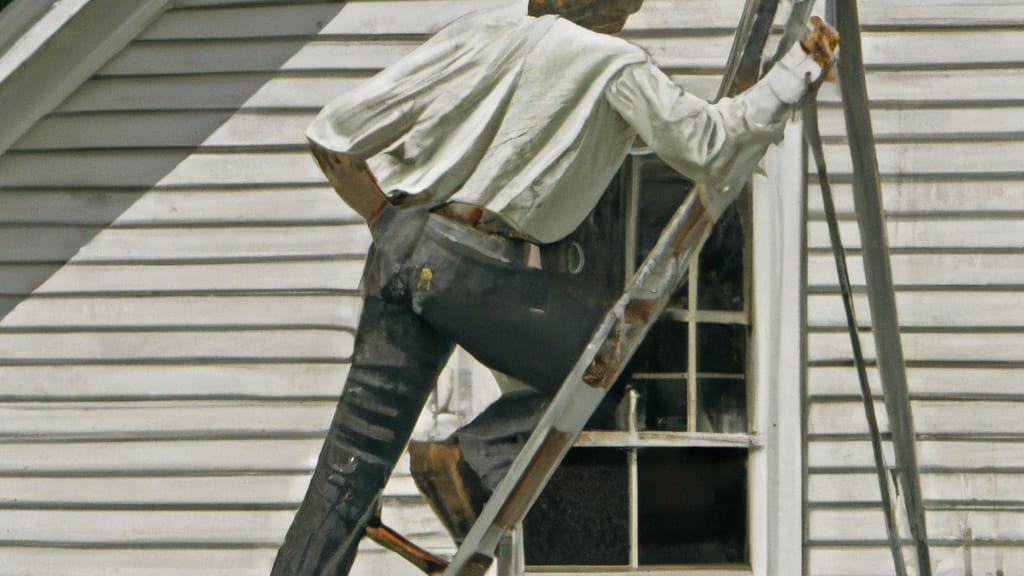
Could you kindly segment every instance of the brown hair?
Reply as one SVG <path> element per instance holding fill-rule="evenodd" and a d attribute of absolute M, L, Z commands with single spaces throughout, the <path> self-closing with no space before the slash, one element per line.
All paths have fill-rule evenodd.
<path fill-rule="evenodd" d="M 639 10 L 644 0 L 530 0 L 528 11 L 529 16 L 558 15 L 579 25 L 595 31 L 612 33 L 618 32 L 622 22 L 631 14 Z"/>

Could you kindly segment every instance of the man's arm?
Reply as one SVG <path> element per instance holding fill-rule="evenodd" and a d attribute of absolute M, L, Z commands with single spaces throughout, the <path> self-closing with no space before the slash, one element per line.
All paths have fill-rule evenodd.
<path fill-rule="evenodd" d="M 786 119 L 793 106 L 801 99 L 806 89 L 806 73 L 815 78 L 821 74 L 821 67 L 806 49 L 816 52 L 827 49 L 830 57 L 838 38 L 827 29 L 817 29 L 805 38 L 806 47 L 796 46 L 758 83 L 735 98 L 726 98 L 713 105 L 682 90 L 651 62 L 629 66 L 609 85 L 606 95 L 608 101 L 664 161 L 681 173 L 703 185 L 707 191 L 703 202 L 716 217 L 735 199 L 769 145 L 781 138 Z"/>

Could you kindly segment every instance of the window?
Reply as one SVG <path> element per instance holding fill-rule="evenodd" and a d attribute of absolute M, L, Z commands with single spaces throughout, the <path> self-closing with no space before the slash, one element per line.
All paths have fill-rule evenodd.
<path fill-rule="evenodd" d="M 749 426 L 748 343 L 750 332 L 750 235 L 748 203 L 740 201 L 719 220 L 699 254 L 692 258 L 688 282 L 683 286 L 593 418 L 525 520 L 522 532 L 522 551 L 528 571 L 619 571 L 623 569 L 705 565 L 741 569 L 749 565 L 748 460 L 753 441 Z M 544 263 L 573 271 L 589 288 L 597 285 L 617 295 L 625 283 L 625 270 L 633 271 L 656 243 L 658 235 L 693 185 L 649 153 L 633 154 L 595 211 L 575 235 L 546 250 Z"/>

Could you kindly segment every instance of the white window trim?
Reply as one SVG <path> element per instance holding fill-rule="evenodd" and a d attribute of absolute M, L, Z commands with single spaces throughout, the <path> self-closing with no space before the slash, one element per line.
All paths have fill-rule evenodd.
<path fill-rule="evenodd" d="M 806 166 L 801 124 L 793 122 L 788 125 L 784 141 L 770 149 L 764 160 L 765 173 L 755 176 L 753 200 L 753 307 L 753 392 L 756 396 L 753 429 L 763 440 L 764 448 L 750 452 L 750 554 L 752 573 L 756 576 L 791 576 L 803 573 L 803 517 L 802 512 L 803 466 L 801 401 L 803 376 L 803 295 L 805 274 L 803 261 Z"/>
<path fill-rule="evenodd" d="M 722 567 L 678 567 L 640 571 L 651 576 L 682 574 L 689 576 L 791 576 L 803 573 L 803 462 L 801 400 L 804 374 L 803 334 L 804 300 L 804 220 L 806 181 L 806 155 L 800 123 L 789 123 L 782 143 L 769 149 L 764 159 L 764 172 L 754 176 L 753 213 L 753 263 L 751 299 L 751 380 L 752 433 L 731 435 L 682 433 L 661 439 L 624 441 L 624 433 L 584 432 L 576 445 L 645 447 L 649 445 L 743 445 L 749 447 L 749 524 L 750 568 Z M 577 571 L 526 570 L 522 563 L 522 549 L 515 532 L 505 540 L 498 574 L 539 574 L 557 576 L 585 573 L 597 576 L 625 576 L 638 571 L 594 571 L 583 568 Z"/>

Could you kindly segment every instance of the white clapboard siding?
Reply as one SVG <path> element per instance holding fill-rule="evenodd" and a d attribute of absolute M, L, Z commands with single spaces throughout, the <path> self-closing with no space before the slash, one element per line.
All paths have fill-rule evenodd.
<path fill-rule="evenodd" d="M 1020 510 L 987 510 L 955 511 L 929 510 L 929 537 L 939 541 L 948 541 L 961 539 L 965 528 L 970 528 L 974 538 L 987 541 L 1000 539 L 1019 540 L 1024 539 L 1024 513 Z M 810 528 L 817 538 L 828 541 L 840 540 L 873 541 L 885 541 L 884 514 L 879 510 L 841 510 L 815 509 L 810 512 Z"/>
<path fill-rule="evenodd" d="M 38 222 L 39 213 L 57 213 L 63 207 L 67 212 L 57 215 L 57 222 L 102 225 L 117 217 L 114 227 L 153 226 L 173 224 L 238 223 L 293 221 L 297 224 L 321 223 L 344 224 L 361 224 L 356 214 L 339 200 L 333 190 L 319 186 L 307 187 L 211 190 L 206 188 L 193 190 L 155 190 L 125 206 L 129 202 L 118 202 L 118 195 L 96 191 L 38 190 L 12 191 L 4 193 L 4 223 L 11 224 Z"/>
<path fill-rule="evenodd" d="M 330 329 L 290 329 L 281 327 L 244 330 L 237 328 L 197 329 L 157 331 L 115 329 L 99 331 L 84 330 L 79 332 L 48 331 L 0 332 L 0 362 L 5 364 L 76 363 L 186 362 L 249 361 L 259 358 L 278 361 L 294 360 L 342 361 L 350 357 L 353 337 L 350 332 Z"/>
<path fill-rule="evenodd" d="M 1024 420 L 1020 417 L 1024 404 L 999 398 L 982 400 L 948 400 L 926 399 L 913 401 L 912 405 L 917 433 L 922 436 L 932 437 L 936 436 L 949 437 L 963 435 L 985 436 L 996 433 L 1007 436 L 1024 436 Z M 832 399 L 811 403 L 808 416 L 808 433 L 814 436 L 865 436 L 867 432 L 863 406 L 859 397 L 843 401 Z M 882 433 L 888 433 L 888 420 L 881 400 L 875 402 L 875 411 L 877 415 Z M 954 419 L 949 418 L 950 412 L 958 412 L 958 417 Z"/>
<path fill-rule="evenodd" d="M 320 292 L 354 292 L 357 288 L 362 266 L 362 262 L 327 259 L 287 260 L 286 261 L 216 262 L 212 263 L 163 265 L 131 263 L 71 263 L 51 275 L 43 277 L 44 282 L 28 283 L 50 271 L 44 266 L 31 264 L 4 266 L 3 270 L 9 273 L 0 276 L 0 280 L 14 294 L 27 294 L 35 286 L 34 296 L 38 297 L 66 295 L 87 292 L 201 293 L 205 294 L 289 291 Z"/>
<path fill-rule="evenodd" d="M 304 130 L 322 104 L 413 48 L 442 23 L 479 5 L 474 2 L 407 2 L 180 1 L 0 157 L 0 495 L 0 574 L 265 574 L 304 491 L 346 375 L 360 305 L 357 289 L 370 236 L 359 218 L 335 196 L 307 152 Z M 418 497 L 403 458 L 385 494 L 385 520 L 436 551 L 450 554 L 453 544 Z M 415 574 L 404 561 L 365 542 L 354 574 Z M 426 413 L 417 428 L 430 432 L 434 419 Z"/>
<path fill-rule="evenodd" d="M 907 370 L 908 385 L 913 398 L 932 398 L 955 397 L 974 399 L 996 398 L 1019 399 L 1019 383 L 1024 375 L 1024 368 L 1006 366 L 1001 364 L 956 365 L 945 364 L 941 366 L 910 366 Z M 856 372 L 844 366 L 811 366 L 808 372 L 808 389 L 812 398 L 845 397 L 859 394 Z M 877 370 L 869 366 L 868 373 L 874 395 L 879 395 L 881 391 Z"/>
<path fill-rule="evenodd" d="M 310 400 L 319 399 L 336 399 L 348 372 L 348 364 L 291 362 L 269 365 L 255 362 L 249 363 L 234 363 L 230 365 L 179 364 L 171 365 L 58 365 L 10 366 L 3 368 L 4 377 L 0 382 L 0 397 L 7 401 L 103 401 L 190 399 L 235 399 L 290 398 Z"/>
<path fill-rule="evenodd" d="M 149 576 L 177 576 L 183 574 L 207 576 L 266 576 L 270 571 L 275 551 L 268 548 L 219 548 L 206 546 L 192 547 L 141 548 L 137 546 L 120 548 L 43 548 L 31 546 L 5 548 L 0 566 L 11 569 L 13 575 L 36 574 L 47 575 L 67 573 L 68 566 L 74 566 L 74 574 L 81 576 L 105 576 L 112 573 L 131 574 L 145 574 Z M 353 576 L 376 576 L 380 574 L 400 575 L 411 574 L 405 561 L 394 554 L 382 551 L 371 545 L 366 544 L 352 572 Z"/>
<path fill-rule="evenodd" d="M 176 259 L 214 260 L 227 259 L 287 257 L 303 258 L 322 257 L 336 257 L 365 254 L 370 242 L 369 231 L 363 226 L 329 226 L 312 225 L 290 228 L 257 226 L 245 227 L 199 227 L 191 229 L 186 236 L 178 228 L 141 228 L 135 229 L 111 228 L 103 231 L 79 251 L 77 261 L 82 262 L 96 262 L 132 260 L 147 261 L 172 261 Z"/>
<path fill-rule="evenodd" d="M 1016 311 L 1022 297 L 1019 292 L 1009 288 L 1005 290 L 970 291 L 965 289 L 934 291 L 918 290 L 897 292 L 896 299 L 902 326 L 917 329 L 936 328 L 981 329 L 997 327 L 1002 328 L 1024 327 L 1024 311 Z M 845 327 L 847 323 L 840 293 L 814 294 L 808 296 L 808 305 L 820 314 L 817 319 L 821 327 Z M 870 312 L 867 296 L 858 294 L 853 298 L 858 311 L 863 310 L 857 317 L 862 326 L 870 326 Z M 953 309 L 958 311 L 954 316 L 948 312 Z"/>
<path fill-rule="evenodd" d="M 920 465 L 924 471 L 962 472 L 969 473 L 989 473 L 996 471 L 1007 473 L 1018 471 L 1024 466 L 1024 451 L 1020 450 L 1019 443 L 1012 437 L 999 441 L 987 437 L 978 439 L 948 440 L 919 439 L 918 446 Z M 870 443 L 866 436 L 862 439 L 834 439 L 810 440 L 808 448 L 808 465 L 813 474 L 817 470 L 837 472 L 844 471 L 869 472 L 875 470 Z M 885 451 L 887 464 L 892 465 L 891 449 L 887 446 Z M 985 498 L 983 493 L 978 498 Z"/>
<path fill-rule="evenodd" d="M 1002 251 L 993 251 L 989 253 L 961 253 L 955 252 L 941 253 L 891 254 L 891 262 L 895 286 L 904 289 L 914 287 L 955 287 L 965 285 L 981 288 L 994 288 L 1018 286 L 1024 282 L 1024 254 Z M 837 282 L 834 259 L 830 249 L 820 249 L 808 255 L 808 283 L 812 290 L 827 290 L 835 286 Z M 862 262 L 859 255 L 848 255 L 848 267 L 853 284 L 864 285 L 864 276 Z"/>
<path fill-rule="evenodd" d="M 369 238 L 359 219 L 333 194 L 307 153 L 303 130 L 322 104 L 410 50 L 444 22 L 481 5 L 470 2 L 380 2 L 229 1 L 180 2 L 25 135 L 0 161 L 0 450 L 0 574 L 266 574 L 306 484 L 345 375 L 359 306 L 356 292 Z M 385 493 L 385 520 L 434 550 L 451 553 L 452 543 L 417 496 L 403 459 Z M 364 542 L 355 574 L 414 574 L 403 561 Z"/>
<path fill-rule="evenodd" d="M 933 574 L 998 574 L 999 570 L 1006 574 L 1012 574 L 1007 568 L 1024 565 L 1024 555 L 1015 547 L 986 546 L 982 543 L 969 547 L 932 547 L 932 557 L 935 567 Z M 831 547 L 827 545 L 816 546 L 809 555 L 811 573 L 827 576 L 874 576 L 892 573 L 892 560 L 888 548 L 842 547 Z M 910 546 L 905 544 L 904 555 L 911 570 L 915 564 L 914 549 Z"/>
<path fill-rule="evenodd" d="M 125 509 L 148 506 L 155 509 L 180 509 L 206 506 L 211 508 L 254 507 L 254 503 L 263 509 L 288 508 L 303 497 L 309 478 L 307 474 L 282 474 L 257 475 L 184 476 L 178 477 L 144 476 L 109 478 L 98 478 L 85 476 L 36 478 L 12 477 L 0 479 L 1 501 L 8 505 L 28 507 L 35 503 L 54 501 L 65 502 L 83 508 L 120 507 Z M 392 496 L 416 498 L 418 493 L 410 480 L 404 479 L 400 482 L 392 482 Z"/>
<path fill-rule="evenodd" d="M 144 115 L 114 109 L 106 112 L 94 112 L 87 115 L 53 115 L 46 117 L 36 124 L 31 131 L 18 141 L 14 150 L 28 150 L 80 148 L 151 147 L 189 147 L 202 140 L 224 122 L 224 112 L 215 110 L 182 110 L 154 111 Z M 131 130 L 124 129 L 130 124 Z"/>
<path fill-rule="evenodd" d="M 336 200 L 306 152 L 303 130 L 321 106 L 395 60 L 454 17 L 504 0 L 364 0 L 341 3 L 305 0 L 180 0 L 0 158 L 0 525 L 0 574 L 79 574 L 266 574 L 314 463 L 324 428 L 345 377 L 359 304 L 355 291 L 370 238 L 351 210 Z M 868 68 L 901 308 L 905 313 L 911 389 L 929 435 L 920 443 L 927 505 L 935 509 L 936 561 L 962 563 L 966 547 L 960 528 L 978 526 L 970 554 L 976 574 L 1024 566 L 1024 547 L 1012 532 L 1024 452 L 1012 414 L 1024 365 L 1024 332 L 1014 300 L 1023 276 L 1020 168 L 1024 79 L 1019 70 L 1024 7 L 1019 2 L 897 1 L 862 5 Z M 808 574 L 885 574 L 888 559 L 870 507 L 877 495 L 849 487 L 870 484 L 870 449 L 857 418 L 856 388 L 838 309 L 820 205 L 812 193 L 809 256 Z M 743 0 L 648 0 L 624 35 L 648 49 L 677 82 L 699 96 L 713 97 Z M 862 285 L 837 89 L 827 85 L 822 92 L 825 134 L 856 283 Z M 452 545 L 415 496 L 404 458 L 387 490 L 384 519 L 441 552 Z M 403 562 L 365 542 L 354 574 L 414 574 Z M 952 426 L 962 400 L 980 411 Z M 848 521 L 860 531 L 846 537 L 828 532 Z M 966 521 L 959 507 L 981 507 Z"/>
<path fill-rule="evenodd" d="M 930 329 L 926 331 L 912 331 L 904 327 L 902 333 L 904 355 L 909 365 L 947 364 L 1024 363 L 1024 332 L 1018 328 L 1003 330 L 974 330 Z M 833 365 L 840 362 L 848 364 L 851 360 L 849 337 L 845 328 L 826 330 L 817 327 L 809 343 L 808 356 L 812 365 Z M 874 359 L 874 342 L 870 334 L 861 334 L 866 359 L 870 362 Z"/>
<path fill-rule="evenodd" d="M 1024 473 L 988 474 L 940 473 L 924 473 L 921 478 L 927 507 L 934 507 L 969 502 L 979 507 L 1009 503 L 1020 506 L 1024 492 Z M 863 474 L 844 478 L 826 474 L 821 474 L 811 478 L 808 488 L 808 498 L 811 505 L 821 507 L 835 506 L 858 507 L 866 503 L 877 505 L 879 500 L 877 484 L 871 475 Z M 988 493 L 988 499 L 981 499 L 976 496 L 983 492 Z"/>
<path fill-rule="evenodd" d="M 1024 152 L 1024 143 L 1018 140 L 970 141 L 955 141 L 917 141 L 910 144 L 881 142 L 877 144 L 879 169 L 884 174 L 921 174 L 931 176 L 949 175 L 953 179 L 962 175 L 1013 173 L 1020 168 L 1014 161 Z M 851 172 L 851 164 L 846 145 L 831 144 L 825 146 L 830 161 L 830 172 L 840 178 Z"/>
<path fill-rule="evenodd" d="M 113 406 L 100 402 L 26 402 L 13 406 L 0 408 L 0 434 L 8 437 L 103 438 L 243 435 L 247 433 L 262 435 L 300 435 L 319 436 L 325 433 L 334 410 L 334 401 L 297 402 L 286 399 L 279 401 L 210 401 L 198 406 L 193 401 L 126 401 Z"/>
<path fill-rule="evenodd" d="M 93 78 L 86 82 L 58 108 L 57 112 L 65 114 L 126 111 L 144 111 L 148 114 L 155 112 L 176 111 L 218 111 L 226 118 L 242 104 L 253 98 L 253 94 L 273 77 L 270 73 L 228 73 L 213 75 L 179 75 L 163 77 L 117 78 Z M 352 86 L 362 78 L 332 78 L 332 95 Z M 302 105 L 307 107 L 316 105 L 307 99 Z M 324 102 L 330 99 L 330 95 L 323 94 Z"/>
<path fill-rule="evenodd" d="M 254 328 L 259 327 L 316 327 L 326 329 L 355 330 L 359 303 L 357 296 L 275 295 L 270 296 L 155 296 L 139 298 L 126 298 L 122 296 L 57 297 L 33 296 L 26 300 L 4 320 L 4 328 L 23 331 L 35 328 L 72 329 L 85 330 L 91 328 L 126 328 L 151 329 L 155 328 L 222 327 Z"/>
<path fill-rule="evenodd" d="M 1024 568 L 1021 475 L 1024 432 L 1019 423 L 1024 409 L 1024 316 L 1017 312 L 1024 300 L 1024 229 L 1021 225 L 1024 191 L 1018 159 L 1024 152 L 1020 49 L 1008 54 L 1006 47 L 1021 47 L 1024 10 L 1019 2 L 905 1 L 890 3 L 862 2 L 861 11 L 866 28 L 863 39 L 896 293 L 914 412 L 935 574 L 1011 574 Z M 805 514 L 808 549 L 806 574 L 817 576 L 892 574 L 868 437 L 820 196 L 812 173 L 808 207 L 808 351 L 807 396 L 808 469 Z M 863 345 L 870 360 L 874 354 L 851 184 L 851 166 L 837 87 L 827 85 L 822 92 L 821 125 L 853 283 Z M 868 369 L 882 430 L 888 425 L 876 368 Z M 913 562 L 912 547 L 905 554 Z"/>
<path fill-rule="evenodd" d="M 944 107 L 910 108 L 880 108 L 872 113 L 876 138 L 881 141 L 892 139 L 902 140 L 942 135 L 947 139 L 991 137 L 1018 132 L 1024 127 L 1024 108 L 1018 105 L 1009 105 L 999 114 L 984 113 L 975 108 L 961 108 L 952 103 Z M 833 139 L 845 137 L 845 126 L 841 109 L 833 105 L 821 107 L 820 127 L 824 139 Z"/>

